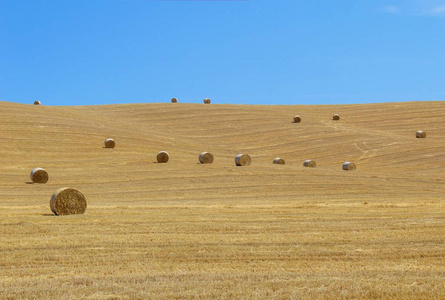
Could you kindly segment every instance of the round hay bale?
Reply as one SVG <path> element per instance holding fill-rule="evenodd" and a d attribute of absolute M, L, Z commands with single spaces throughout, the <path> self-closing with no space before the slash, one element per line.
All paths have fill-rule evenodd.
<path fill-rule="evenodd" d="M 79 191 L 73 188 L 61 188 L 56 190 L 52 196 L 50 202 L 50 207 L 52 212 L 56 215 L 63 215 L 82 214 L 86 211 L 87 205 L 86 199 L 84 195 Z"/>
<path fill-rule="evenodd" d="M 332 120 L 340 120 L 340 116 L 338 114 L 334 114 L 332 117 Z"/>
<path fill-rule="evenodd" d="M 157 162 L 160 163 L 167 163 L 169 160 L 169 154 L 165 151 L 160 151 L 157 155 Z"/>
<path fill-rule="evenodd" d="M 201 164 L 212 164 L 214 160 L 214 155 L 208 152 L 202 152 L 199 156 L 199 160 Z"/>
<path fill-rule="evenodd" d="M 41 101 L 36 101 L 38 100 L 34 101 L 34 105 L 41 105 Z"/>
<path fill-rule="evenodd" d="M 308 159 L 309 160 L 305 160 L 303 164 L 304 168 L 305 167 L 315 168 L 316 166 L 316 162 L 314 160 Z"/>
<path fill-rule="evenodd" d="M 235 159 L 235 162 L 237 166 L 247 166 L 251 165 L 251 159 L 249 155 L 245 154 L 238 154 Z"/>
<path fill-rule="evenodd" d="M 171 101 L 171 103 L 177 103 L 178 102 L 177 98 L 172 98 Z"/>
<path fill-rule="evenodd" d="M 295 115 L 293 119 L 293 123 L 300 123 L 301 121 L 301 117 L 299 115 Z"/>
<path fill-rule="evenodd" d="M 47 172 L 42 168 L 33 168 L 30 174 L 30 178 L 33 183 L 45 183 L 48 181 L 49 177 Z"/>
<path fill-rule="evenodd" d="M 211 102 L 212 101 L 208 98 L 205 98 L 203 102 L 205 103 L 203 104 L 210 104 Z"/>
<path fill-rule="evenodd" d="M 278 164 L 283 165 L 285 164 L 285 160 L 279 157 L 277 157 L 273 160 L 273 164 Z"/>
<path fill-rule="evenodd" d="M 106 148 L 115 148 L 115 141 L 111 138 L 109 138 L 105 140 L 104 144 Z"/>
<path fill-rule="evenodd" d="M 426 132 L 425 132 L 421 130 L 420 130 L 416 132 L 416 138 L 426 138 Z"/>
<path fill-rule="evenodd" d="M 356 169 L 356 165 L 354 163 L 350 162 L 347 162 L 343 163 L 343 167 L 342 165 L 343 170 L 348 171 L 355 171 Z"/>

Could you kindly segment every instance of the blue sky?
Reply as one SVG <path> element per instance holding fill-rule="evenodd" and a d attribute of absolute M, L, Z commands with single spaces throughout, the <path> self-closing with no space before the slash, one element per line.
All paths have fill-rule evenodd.
<path fill-rule="evenodd" d="M 180 102 L 202 102 L 202 98 L 211 98 L 213 103 L 256 104 L 327 104 L 435 100 L 445 100 L 445 0 L 356 0 L 334 1 L 330 0 L 308 1 L 288 0 L 212 1 L 96 0 L 0 0 L 0 101 L 27 103 L 40 100 L 47 105 L 72 105 L 159 102 L 165 102 L 176 96 Z"/>

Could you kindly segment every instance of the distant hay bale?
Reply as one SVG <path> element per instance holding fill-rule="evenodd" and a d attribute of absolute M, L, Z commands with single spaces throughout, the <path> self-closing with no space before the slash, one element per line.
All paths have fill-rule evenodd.
<path fill-rule="evenodd" d="M 251 165 L 251 159 L 249 155 L 245 154 L 238 154 L 235 159 L 235 162 L 237 166 L 247 166 Z"/>
<path fill-rule="evenodd" d="M 214 155 L 208 152 L 202 152 L 199 156 L 199 160 L 201 164 L 212 164 L 214 160 Z"/>
<path fill-rule="evenodd" d="M 205 98 L 203 102 L 205 103 L 203 104 L 210 104 L 211 102 L 212 101 L 208 98 Z"/>
<path fill-rule="evenodd" d="M 104 143 L 105 147 L 108 148 L 115 148 L 115 141 L 111 138 L 107 138 Z"/>
<path fill-rule="evenodd" d="M 177 103 L 178 102 L 177 98 L 172 98 L 171 101 L 171 103 Z"/>
<path fill-rule="evenodd" d="M 304 168 L 305 167 L 315 168 L 316 166 L 316 162 L 314 160 L 308 159 L 309 160 L 305 160 L 303 164 Z"/>
<path fill-rule="evenodd" d="M 41 105 L 41 101 L 36 101 L 38 100 L 34 101 L 34 105 Z"/>
<path fill-rule="evenodd" d="M 293 123 L 300 123 L 301 121 L 301 117 L 299 115 L 295 115 L 293 119 Z"/>
<path fill-rule="evenodd" d="M 56 190 L 52 196 L 50 202 L 50 207 L 52 212 L 56 215 L 65 215 L 82 214 L 86 211 L 87 205 L 86 199 L 84 195 L 79 191 L 75 189 L 71 188 L 61 188 Z"/>
<path fill-rule="evenodd" d="M 347 162 L 343 163 L 343 167 L 342 165 L 343 170 L 350 171 L 355 171 L 356 169 L 356 165 L 354 163 L 350 162 Z"/>
<path fill-rule="evenodd" d="M 33 183 L 45 183 L 48 181 L 49 177 L 47 172 L 42 168 L 33 168 L 30 174 L 30 178 Z"/>
<path fill-rule="evenodd" d="M 160 151 L 157 155 L 157 162 L 160 163 L 167 163 L 169 160 L 169 154 L 165 151 Z"/>
<path fill-rule="evenodd" d="M 426 138 L 426 132 L 425 132 L 421 130 L 420 130 L 416 132 L 416 138 Z"/>
<path fill-rule="evenodd" d="M 334 114 L 332 117 L 332 120 L 340 120 L 340 116 L 338 114 Z"/>
<path fill-rule="evenodd" d="M 279 164 L 283 165 L 285 164 L 285 160 L 279 157 L 277 157 L 273 160 L 273 164 Z"/>

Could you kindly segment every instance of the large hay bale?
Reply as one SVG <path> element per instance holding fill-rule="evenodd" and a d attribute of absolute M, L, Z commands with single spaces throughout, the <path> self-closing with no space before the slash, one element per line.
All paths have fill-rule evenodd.
<path fill-rule="evenodd" d="M 41 101 L 36 101 L 38 100 L 34 101 L 34 105 L 41 105 Z"/>
<path fill-rule="evenodd" d="M 426 138 L 426 132 L 425 132 L 421 130 L 420 130 L 416 132 L 416 138 Z"/>
<path fill-rule="evenodd" d="M 199 160 L 201 164 L 212 164 L 214 160 L 214 155 L 208 152 L 202 152 L 199 156 Z"/>
<path fill-rule="evenodd" d="M 107 148 L 115 148 L 115 141 L 111 138 L 107 138 L 104 143 L 106 149 Z"/>
<path fill-rule="evenodd" d="M 160 151 L 157 155 L 157 162 L 160 163 L 167 163 L 169 160 L 169 154 L 165 151 Z"/>
<path fill-rule="evenodd" d="M 277 157 L 273 160 L 273 164 L 279 164 L 283 165 L 285 164 L 285 160 L 279 157 Z"/>
<path fill-rule="evenodd" d="M 172 98 L 171 101 L 171 103 L 177 103 L 178 102 L 177 98 Z"/>
<path fill-rule="evenodd" d="M 350 162 L 347 162 L 343 163 L 343 167 L 342 165 L 343 170 L 348 171 L 355 171 L 356 169 L 356 165 L 354 163 Z"/>
<path fill-rule="evenodd" d="M 45 183 L 48 181 L 49 177 L 47 172 L 42 168 L 33 168 L 30 174 L 30 178 L 33 183 Z"/>
<path fill-rule="evenodd" d="M 82 214 L 86 211 L 87 205 L 86 199 L 84 195 L 79 191 L 75 189 L 71 188 L 61 188 L 56 190 L 52 196 L 50 202 L 50 207 L 52 211 L 55 215 L 63 215 Z"/>
<path fill-rule="evenodd" d="M 235 162 L 237 166 L 247 166 L 251 165 L 251 159 L 249 155 L 245 154 L 238 154 L 235 159 Z"/>
<path fill-rule="evenodd" d="M 208 98 L 205 98 L 203 102 L 205 103 L 203 104 L 210 104 L 211 102 L 212 101 Z"/>
<path fill-rule="evenodd" d="M 295 115 L 293 119 L 293 123 L 300 123 L 301 121 L 301 117 L 299 115 Z"/>
<path fill-rule="evenodd" d="M 340 116 L 338 114 L 334 114 L 332 117 L 332 120 L 340 120 Z"/>
<path fill-rule="evenodd" d="M 316 162 L 314 160 L 308 159 L 309 160 L 305 160 L 303 164 L 304 168 L 305 167 L 315 168 L 316 166 Z"/>

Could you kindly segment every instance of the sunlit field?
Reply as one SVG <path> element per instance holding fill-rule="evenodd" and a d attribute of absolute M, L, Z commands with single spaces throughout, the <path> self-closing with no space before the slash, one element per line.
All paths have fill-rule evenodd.
<path fill-rule="evenodd" d="M 158 298 L 181 299 L 264 299 L 268 298 L 289 299 L 445 299 L 445 102 L 424 102 L 323 106 L 267 106 L 169 103 L 66 107 L 37 106 L 0 102 L 0 299 L 141 299 Z M 60 187 L 74 187 L 86 196 L 88 207 L 84 215 L 54 216 L 49 207 L 50 196 Z M 34 167 L 42 167 L 50 174 L 47 184 L 31 184 L 29 174 Z M 251 166 L 237 167 L 234 160 L 238 153 L 250 154 L 252 161 Z M 204 151 L 212 152 L 216 160 L 210 165 L 199 164 L 198 155 Z M 165 164 L 156 163 L 156 154 L 161 150 L 169 152 L 170 160 Z M 344 161 L 355 162 L 357 171 L 342 171 Z M 112 138 L 117 142 L 114 149 L 104 149 L 105 138 Z M 305 159 L 315 159 L 317 168 L 303 168 Z M 275 157 L 284 158 L 286 165 L 271 164 Z M 428 133 L 425 139 L 416 138 L 417 129 Z M 295 114 L 301 115 L 301 123 L 291 123 Z M 335 121 L 330 118 L 337 112 L 342 119 Z"/>

